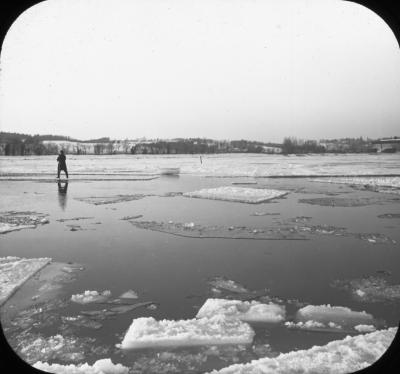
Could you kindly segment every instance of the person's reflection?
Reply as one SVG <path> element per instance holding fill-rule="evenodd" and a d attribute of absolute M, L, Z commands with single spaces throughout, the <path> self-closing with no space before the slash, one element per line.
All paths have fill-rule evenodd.
<path fill-rule="evenodd" d="M 58 194 L 59 204 L 62 210 L 65 210 L 67 199 L 67 194 L 68 182 L 58 182 Z"/>

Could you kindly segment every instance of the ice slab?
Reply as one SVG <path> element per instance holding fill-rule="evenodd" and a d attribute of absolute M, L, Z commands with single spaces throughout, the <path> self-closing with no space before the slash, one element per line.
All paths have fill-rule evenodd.
<path fill-rule="evenodd" d="M 354 207 L 374 205 L 378 204 L 382 204 L 389 201 L 396 200 L 398 198 L 391 198 L 393 199 L 388 198 L 376 197 L 357 197 L 352 198 L 332 197 L 321 197 L 316 198 L 311 198 L 299 199 L 299 203 L 303 203 L 313 205 L 327 206 L 336 207 Z"/>
<path fill-rule="evenodd" d="M 284 196 L 290 192 L 285 191 L 270 189 L 262 189 L 227 186 L 228 187 L 222 187 L 206 189 L 202 189 L 197 191 L 189 192 L 184 193 L 183 196 L 188 197 L 201 198 L 208 199 L 229 201 L 247 203 L 260 203 L 268 201 L 272 199 Z"/>
<path fill-rule="evenodd" d="M 55 364 L 56 363 L 51 364 L 44 362 L 38 361 L 32 366 L 40 370 L 51 373 L 64 374 L 128 374 L 129 368 L 124 366 L 120 364 L 115 364 L 109 359 L 102 359 L 96 361 L 92 366 L 86 363 L 77 365 L 71 364 L 67 365 Z"/>
<path fill-rule="evenodd" d="M 138 298 L 138 293 L 133 290 L 129 290 L 125 292 L 120 295 L 119 298 L 136 299 Z"/>
<path fill-rule="evenodd" d="M 292 228 L 288 227 L 261 227 L 233 226 L 207 226 L 191 222 L 183 223 L 168 221 L 170 222 L 144 221 L 128 221 L 135 227 L 148 230 L 162 232 L 178 236 L 197 238 L 209 238 L 232 239 L 274 240 L 307 240 L 306 237 Z"/>
<path fill-rule="evenodd" d="M 295 329 L 315 331 L 332 332 L 339 332 L 343 333 L 343 327 L 340 325 L 333 322 L 324 323 L 312 320 L 308 320 L 304 322 L 293 322 L 291 321 L 285 322 L 285 326 L 291 329 Z"/>
<path fill-rule="evenodd" d="M 249 325 L 237 319 L 230 319 L 220 315 L 209 318 L 205 318 L 185 320 L 164 320 L 158 321 L 151 317 L 145 317 L 134 319 L 131 325 L 125 335 L 120 346 L 123 349 L 154 348 L 159 347 L 182 346 L 220 345 L 227 344 L 248 344 L 252 342 L 255 333 Z"/>
<path fill-rule="evenodd" d="M 206 300 L 206 301 L 199 310 L 196 316 L 198 318 L 202 318 L 206 317 L 209 318 L 216 315 L 223 315 L 230 318 L 236 318 L 246 322 L 262 322 L 275 323 L 282 322 L 285 318 L 286 312 L 284 306 L 272 303 L 266 304 L 255 301 L 248 302 L 248 301 L 217 299 L 213 299 L 211 298 Z"/>
<path fill-rule="evenodd" d="M 349 308 L 340 306 L 332 306 L 328 304 L 326 305 L 321 305 L 317 306 L 313 305 L 309 305 L 298 310 L 296 314 L 296 320 L 299 322 L 315 321 L 327 325 L 330 323 L 341 326 L 345 328 L 352 327 L 359 324 L 374 324 L 374 319 L 372 315 L 363 311 L 354 311 Z"/>
<path fill-rule="evenodd" d="M 353 328 L 359 332 L 364 333 L 368 333 L 372 332 L 376 330 L 375 326 L 371 325 L 370 325 L 361 324 L 357 325 Z"/>
<path fill-rule="evenodd" d="M 134 195 L 120 195 L 110 196 L 100 197 L 102 196 L 85 197 L 75 198 L 76 200 L 84 202 L 95 205 L 99 205 L 112 204 L 142 199 L 143 198 L 150 195 L 136 194 L 132 194 Z"/>
<path fill-rule="evenodd" d="M 111 295 L 111 293 L 108 289 L 102 292 L 86 290 L 84 293 L 80 294 L 76 294 L 71 296 L 71 301 L 82 304 L 97 302 L 97 303 L 106 301 Z"/>
<path fill-rule="evenodd" d="M 53 260 L 50 258 L 35 258 L 31 259 L 9 256 L 0 258 L 0 306 L 20 287 L 30 278 Z"/>
<path fill-rule="evenodd" d="M 277 374 L 322 373 L 339 374 L 353 372 L 357 371 L 369 366 L 379 359 L 385 352 L 393 340 L 397 329 L 395 328 L 388 328 L 390 329 L 376 331 L 365 335 L 349 336 L 341 340 L 335 340 L 323 346 L 315 346 L 307 350 L 300 350 L 282 354 L 274 358 L 263 358 L 244 364 L 237 364 L 229 366 L 220 370 L 214 370 L 208 374 Z"/>

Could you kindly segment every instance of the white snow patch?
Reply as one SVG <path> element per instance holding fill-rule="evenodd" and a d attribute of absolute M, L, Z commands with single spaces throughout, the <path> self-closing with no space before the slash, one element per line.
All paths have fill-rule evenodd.
<path fill-rule="evenodd" d="M 130 369 L 120 364 L 113 364 L 111 359 L 102 359 L 97 361 L 92 365 L 86 363 L 77 365 L 71 364 L 70 365 L 52 364 L 45 362 L 38 361 L 32 366 L 37 369 L 51 373 L 64 374 L 127 374 Z"/>
<path fill-rule="evenodd" d="M 100 293 L 97 291 L 91 291 L 87 290 L 83 292 L 85 293 L 80 294 L 76 294 L 71 296 L 71 301 L 82 304 L 85 304 L 95 302 L 100 302 L 104 301 L 110 297 L 112 293 L 108 290 L 106 290 Z"/>
<path fill-rule="evenodd" d="M 313 305 L 309 305 L 298 310 L 296 317 L 297 320 L 302 322 L 310 320 L 327 324 L 330 322 L 341 325 L 358 324 L 367 322 L 371 322 L 374 320 L 372 315 L 367 313 L 364 311 L 360 312 L 352 310 L 346 307 L 338 306 L 332 306 L 329 304 L 325 305 L 315 306 Z"/>
<path fill-rule="evenodd" d="M 254 301 L 249 302 L 245 301 L 236 300 L 216 299 L 211 298 L 206 300 L 206 301 L 199 310 L 196 316 L 197 318 L 210 317 L 217 315 L 223 315 L 230 318 L 236 318 L 246 322 L 280 322 L 284 320 L 286 314 L 285 307 L 272 303 L 266 304 Z"/>
<path fill-rule="evenodd" d="M 45 266 L 53 260 L 50 258 L 37 258 L 29 259 L 10 256 L 0 258 L 0 306 L 20 287 L 31 277 Z"/>
<path fill-rule="evenodd" d="M 376 330 L 375 326 L 371 325 L 359 324 L 354 327 L 354 329 L 362 333 L 368 333 L 372 332 Z"/>
<path fill-rule="evenodd" d="M 360 370 L 370 365 L 380 358 L 387 349 L 394 338 L 397 328 L 390 328 L 386 330 L 382 330 L 363 335 L 358 335 L 352 337 L 348 336 L 342 340 L 333 341 L 323 346 L 315 346 L 307 350 L 302 350 L 281 354 L 274 358 L 262 358 L 246 364 L 237 364 L 229 366 L 218 371 L 214 370 L 209 374 L 296 374 L 301 373 L 305 374 L 318 373 L 341 374 Z"/>
<path fill-rule="evenodd" d="M 134 319 L 121 343 L 119 347 L 123 349 L 151 348 L 158 347 L 181 346 L 215 345 L 230 344 L 251 344 L 255 333 L 249 325 L 237 319 L 230 319 L 220 315 L 209 318 L 205 318 L 185 320 L 164 320 L 158 321 L 151 317 L 143 317 Z"/>
<path fill-rule="evenodd" d="M 222 187 L 206 189 L 202 189 L 197 191 L 189 192 L 184 193 L 183 196 L 190 197 L 209 199 L 229 201 L 247 203 L 259 203 L 263 202 L 279 197 L 286 195 L 288 191 L 275 190 L 271 189 L 261 189 L 238 187 L 226 186 L 228 187 Z"/>

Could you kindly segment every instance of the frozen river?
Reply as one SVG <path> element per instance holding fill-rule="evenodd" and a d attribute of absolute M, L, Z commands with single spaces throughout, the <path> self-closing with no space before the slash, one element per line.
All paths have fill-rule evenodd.
<path fill-rule="evenodd" d="M 58 184 L 51 180 L 56 171 L 55 156 L 33 157 L 0 157 L 0 215 L 32 212 L 46 216 L 48 224 L 0 235 L 0 257 L 11 256 L 31 258 L 48 257 L 59 263 L 77 263 L 83 268 L 73 281 L 63 283 L 53 298 L 58 304 L 46 311 L 29 315 L 29 310 L 42 307 L 34 285 L 26 283 L 2 309 L 4 327 L 9 341 L 19 354 L 31 363 L 38 361 L 63 364 L 89 362 L 108 357 L 130 368 L 132 372 L 170 372 L 197 373 L 284 352 L 308 348 L 358 333 L 343 321 L 343 328 L 306 329 L 290 328 L 290 322 L 297 323 L 298 310 L 309 305 L 327 305 L 344 307 L 373 316 L 372 326 L 377 329 L 396 326 L 400 318 L 400 268 L 400 197 L 399 193 L 400 155 L 331 155 L 313 156 L 243 155 L 203 155 L 200 163 L 200 155 L 164 156 L 66 156 L 71 182 Z M 192 319 L 208 298 L 268 301 L 284 306 L 286 313 L 285 320 L 280 323 L 254 324 L 255 336 L 251 345 L 210 348 L 150 349 L 123 351 L 117 347 L 134 318 L 151 316 L 158 320 Z M 82 311 L 102 310 L 107 304 L 79 304 L 71 301 L 71 296 L 86 290 L 110 291 L 114 298 L 131 289 L 139 296 L 134 302 L 153 303 L 124 313 L 118 313 L 96 320 L 101 327 L 68 324 L 68 317 L 82 315 Z M 285 191 L 287 195 L 259 204 L 253 204 L 185 197 L 184 192 L 227 186 Z M 75 341 L 75 348 L 65 342 L 65 349 L 47 355 L 28 344 L 42 339 L 42 344 L 58 334 Z M 248 291 L 235 293 L 218 286 L 218 279 L 233 280 Z M 8 309 L 25 298 L 31 301 L 23 307 L 28 313 L 7 317 Z M 162 167 L 180 167 L 180 176 L 159 175 Z M 83 352 L 84 357 L 70 354 L 76 351 Z M 40 285 L 40 275 L 35 281 Z"/>

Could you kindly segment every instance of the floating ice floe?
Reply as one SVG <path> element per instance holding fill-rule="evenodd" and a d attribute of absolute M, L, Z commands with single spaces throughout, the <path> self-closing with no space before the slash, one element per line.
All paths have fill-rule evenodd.
<path fill-rule="evenodd" d="M 246 322 L 262 322 L 275 323 L 282 322 L 285 318 L 286 312 L 284 306 L 272 303 L 266 304 L 255 301 L 248 302 L 248 301 L 217 299 L 208 299 L 199 310 L 196 316 L 198 318 L 211 317 L 215 315 L 223 315 L 230 318 L 236 318 Z"/>
<path fill-rule="evenodd" d="M 334 287 L 340 288 L 351 293 L 352 296 L 359 301 L 368 302 L 393 301 L 400 300 L 400 284 L 390 285 L 385 278 L 374 276 L 350 280 L 337 280 L 332 283 L 333 288 Z"/>
<path fill-rule="evenodd" d="M 310 320 L 303 322 L 293 322 L 291 321 L 285 322 L 285 326 L 292 329 L 310 330 L 313 331 L 334 331 L 343 332 L 343 327 L 333 322 L 324 323 L 316 321 Z"/>
<path fill-rule="evenodd" d="M 31 228 L 36 228 L 40 224 L 48 224 L 49 220 L 44 216 L 46 215 L 33 212 L 24 212 L 9 211 L 0 214 L 0 234 L 8 233 L 14 231 Z"/>
<path fill-rule="evenodd" d="M 85 290 L 84 293 L 80 294 L 76 294 L 71 296 L 71 301 L 82 304 L 97 302 L 97 303 L 106 301 L 111 295 L 111 293 L 108 289 L 102 292 Z"/>
<path fill-rule="evenodd" d="M 379 215 L 378 214 L 378 218 L 391 219 L 399 219 L 400 217 L 400 213 L 388 213 Z"/>
<path fill-rule="evenodd" d="M 306 350 L 300 350 L 282 354 L 273 358 L 263 358 L 243 364 L 235 364 L 219 370 L 214 370 L 208 374 L 283 374 L 312 373 L 323 373 L 338 374 L 358 371 L 369 366 L 379 359 L 386 351 L 393 340 L 397 329 L 395 328 L 388 328 L 390 329 L 376 331 L 365 335 L 349 336 L 341 340 L 333 341 L 323 346 L 315 346 Z"/>
<path fill-rule="evenodd" d="M 99 205 L 112 204 L 142 199 L 143 198 L 150 195 L 136 194 L 132 194 L 134 195 L 122 195 L 110 196 L 102 197 L 98 196 L 90 197 L 85 197 L 75 198 L 76 200 L 84 202 L 95 205 Z"/>
<path fill-rule="evenodd" d="M 217 277 L 210 278 L 208 281 L 209 285 L 213 287 L 214 288 L 235 293 L 248 293 L 251 291 L 250 290 L 241 284 L 235 281 L 221 276 L 217 276 Z"/>
<path fill-rule="evenodd" d="M 55 363 L 51 364 L 44 362 L 38 361 L 32 366 L 40 370 L 51 373 L 62 374 L 126 374 L 129 372 L 129 368 L 124 366 L 121 364 L 115 364 L 109 359 L 102 359 L 96 361 L 92 366 L 86 363 L 77 365 L 72 364 L 66 365 L 57 364 Z"/>
<path fill-rule="evenodd" d="M 374 325 L 370 325 L 361 324 L 354 326 L 354 329 L 359 332 L 364 333 L 368 333 L 376 331 L 376 327 Z"/>
<path fill-rule="evenodd" d="M 68 324 L 81 328 L 81 327 L 85 327 L 93 329 L 99 329 L 103 326 L 102 325 L 99 321 L 94 321 L 83 315 L 79 315 L 77 316 L 65 316 L 61 317 L 62 322 Z"/>
<path fill-rule="evenodd" d="M 10 256 L 0 258 L 0 306 L 20 287 L 30 278 L 53 260 L 50 258 L 37 258 L 29 259 Z"/>
<path fill-rule="evenodd" d="M 209 238 L 232 239 L 274 240 L 307 240 L 304 235 L 289 227 L 268 227 L 262 228 L 258 227 L 236 226 L 206 226 L 192 222 L 181 223 L 170 221 L 166 222 L 146 221 L 133 221 L 128 221 L 135 227 L 148 230 L 162 232 L 178 236 L 197 238 Z"/>
<path fill-rule="evenodd" d="M 201 198 L 208 199 L 229 201 L 247 203 L 260 203 L 264 202 L 280 197 L 284 196 L 290 192 L 286 191 L 277 190 L 269 189 L 263 189 L 249 188 L 226 186 L 228 187 L 222 187 L 198 190 L 199 191 L 187 192 L 182 195 L 188 197 Z"/>
<path fill-rule="evenodd" d="M 393 199 L 384 198 L 378 197 L 364 197 L 352 198 L 330 197 L 323 197 L 319 198 L 311 198 L 299 199 L 299 203 L 304 203 L 314 205 L 326 206 L 337 207 L 355 207 L 382 204 L 385 202 L 393 200 Z"/>
<path fill-rule="evenodd" d="M 312 324 L 314 323 L 322 323 L 326 327 L 336 329 L 341 327 L 346 328 L 350 328 L 360 324 L 373 324 L 374 320 L 373 316 L 363 311 L 360 312 L 351 310 L 350 308 L 339 306 L 332 306 L 328 304 L 326 305 L 321 305 L 317 306 L 313 305 L 309 305 L 298 310 L 296 317 L 297 322 L 302 322 L 301 328 L 307 328 L 307 323 L 309 323 L 309 327 L 312 328 L 318 327 Z"/>
<path fill-rule="evenodd" d="M 120 348 L 125 349 L 151 348 L 177 346 L 193 346 L 212 345 L 235 344 L 251 344 L 255 333 L 249 325 L 237 319 L 230 319 L 220 315 L 209 318 L 205 318 L 185 320 L 164 320 L 158 321 L 151 317 L 143 317 L 134 319 L 120 345 Z"/>
<path fill-rule="evenodd" d="M 138 298 L 138 294 L 133 290 L 129 290 L 125 292 L 120 295 L 119 298 L 133 299 L 137 299 Z"/>
<path fill-rule="evenodd" d="M 65 218 L 63 219 L 57 219 L 58 222 L 62 222 L 75 221 L 91 219 L 93 219 L 96 217 L 88 217 L 84 216 L 82 217 Z"/>

